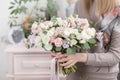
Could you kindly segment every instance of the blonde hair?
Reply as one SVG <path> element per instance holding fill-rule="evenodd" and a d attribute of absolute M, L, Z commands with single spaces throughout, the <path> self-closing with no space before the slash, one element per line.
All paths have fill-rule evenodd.
<path fill-rule="evenodd" d="M 93 6 L 94 2 L 96 6 L 95 10 L 96 8 L 95 12 L 96 16 L 100 16 L 104 14 L 112 11 L 113 9 L 114 11 L 115 6 L 116 8 L 117 2 L 119 0 L 83 0 L 84 4 L 85 11 L 89 14 L 90 8 Z"/>

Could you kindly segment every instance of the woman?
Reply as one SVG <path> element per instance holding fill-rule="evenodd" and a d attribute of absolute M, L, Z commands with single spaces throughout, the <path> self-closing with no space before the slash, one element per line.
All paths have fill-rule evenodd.
<path fill-rule="evenodd" d="M 119 43 L 120 37 L 120 22 L 119 11 L 118 0 L 83 0 L 84 4 L 84 9 L 86 13 L 86 16 L 83 17 L 86 17 L 94 21 L 95 21 L 95 27 L 97 31 L 103 31 L 103 36 L 102 40 L 99 41 L 97 46 L 93 49 L 89 51 L 91 52 L 85 53 L 77 53 L 73 55 L 64 55 L 60 54 L 52 53 L 52 57 L 53 56 L 57 58 L 59 62 L 64 62 L 64 63 L 60 65 L 66 68 L 69 68 L 75 64 L 77 63 L 77 66 L 78 68 L 76 72 L 71 74 L 67 76 L 67 80 L 117 80 L 117 76 L 119 72 L 118 63 L 119 65 L 120 57 L 120 41 Z M 81 11 L 77 6 L 75 13 L 80 15 L 79 16 L 79 18 L 80 16 Z M 79 4 L 79 1 L 76 3 Z"/>

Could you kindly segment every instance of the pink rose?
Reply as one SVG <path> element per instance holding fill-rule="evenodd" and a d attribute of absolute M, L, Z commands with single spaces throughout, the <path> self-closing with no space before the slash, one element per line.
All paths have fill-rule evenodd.
<path fill-rule="evenodd" d="M 60 47 L 62 46 L 62 39 L 60 38 L 56 38 L 54 42 L 55 44 L 55 46 Z"/>
<path fill-rule="evenodd" d="M 51 36 L 50 39 L 50 43 L 54 43 L 55 40 L 54 37 Z"/>

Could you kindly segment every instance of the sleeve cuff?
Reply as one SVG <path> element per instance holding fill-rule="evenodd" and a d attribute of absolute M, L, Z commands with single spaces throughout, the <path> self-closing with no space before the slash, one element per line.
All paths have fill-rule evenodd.
<path fill-rule="evenodd" d="M 96 58 L 94 54 L 88 53 L 87 56 L 87 60 L 86 65 L 91 65 L 95 64 Z"/>

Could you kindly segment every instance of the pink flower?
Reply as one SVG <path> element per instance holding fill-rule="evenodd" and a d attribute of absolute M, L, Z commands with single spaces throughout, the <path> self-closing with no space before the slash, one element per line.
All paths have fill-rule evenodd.
<path fill-rule="evenodd" d="M 56 47 L 61 47 L 62 45 L 62 39 L 60 38 L 56 38 L 54 42 Z"/>
<path fill-rule="evenodd" d="M 45 21 L 44 23 L 46 26 L 49 25 L 49 21 Z"/>
<path fill-rule="evenodd" d="M 54 37 L 51 36 L 50 39 L 50 43 L 54 43 L 55 40 Z"/>

